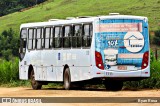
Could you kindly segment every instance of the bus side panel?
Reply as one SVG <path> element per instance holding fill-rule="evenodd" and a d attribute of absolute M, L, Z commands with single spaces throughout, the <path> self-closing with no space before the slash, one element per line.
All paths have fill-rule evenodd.
<path fill-rule="evenodd" d="M 26 58 L 23 60 L 25 60 L 28 67 L 28 71 L 29 69 L 30 64 L 33 68 L 33 70 L 35 74 L 35 80 L 37 80 L 41 79 L 41 75 L 40 77 L 39 73 L 37 75 L 37 72 L 39 72 L 38 70 L 41 70 L 42 69 L 41 65 L 41 51 L 29 50 L 31 51 L 27 50 L 26 54 Z M 39 69 L 40 67 L 41 69 Z M 32 71 L 31 69 L 30 71 Z M 29 74 L 28 72 L 27 74 Z"/>
<path fill-rule="evenodd" d="M 28 80 L 29 79 L 28 75 L 29 71 L 30 59 L 30 54 L 27 50 L 26 53 L 26 54 L 22 61 L 19 63 L 19 75 L 20 73 L 19 78 L 23 80 Z"/>
<path fill-rule="evenodd" d="M 57 66 L 55 67 L 56 77 L 57 79 L 55 80 L 59 81 L 63 81 L 63 68 L 65 68 L 61 66 Z"/>
<path fill-rule="evenodd" d="M 90 79 L 90 64 L 91 66 L 90 59 L 90 49 L 83 49 L 75 50 L 77 49 L 73 50 L 72 51 L 72 60 L 70 62 L 71 69 L 70 69 L 72 81 L 80 81 Z"/>
<path fill-rule="evenodd" d="M 47 81 L 57 81 L 56 73 L 55 68 L 56 67 L 47 67 L 47 73 L 46 78 L 47 76 Z"/>
<path fill-rule="evenodd" d="M 76 81 L 85 80 L 90 78 L 89 74 L 90 70 L 90 50 L 88 49 L 73 49 L 69 50 L 57 50 L 57 51 L 55 50 L 53 54 L 55 55 L 53 56 L 55 61 L 52 62 L 54 62 L 53 65 L 55 65 L 56 74 L 57 78 L 57 81 L 62 81 L 63 79 L 63 74 L 64 66 L 67 65 L 69 66 L 71 77 L 71 81 Z"/>
<path fill-rule="evenodd" d="M 43 68 L 43 70 L 42 71 L 44 80 L 49 81 L 57 81 L 56 73 L 56 69 L 55 65 L 56 67 L 55 62 L 55 51 L 51 50 L 45 50 L 41 51 L 41 61 Z"/>
<path fill-rule="evenodd" d="M 28 73 L 27 67 L 23 66 L 25 65 L 20 65 L 19 70 L 19 78 L 23 80 L 27 80 L 28 78 L 27 74 L 28 76 L 27 72 Z"/>

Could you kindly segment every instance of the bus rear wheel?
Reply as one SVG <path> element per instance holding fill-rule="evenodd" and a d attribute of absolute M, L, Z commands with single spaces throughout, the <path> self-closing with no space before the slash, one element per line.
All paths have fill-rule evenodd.
<path fill-rule="evenodd" d="M 123 82 L 121 81 L 110 80 L 106 80 L 105 83 L 106 90 L 114 91 L 118 91 L 122 89 L 123 85 Z"/>
<path fill-rule="evenodd" d="M 64 88 L 65 90 L 69 90 L 71 87 L 71 78 L 69 68 L 66 68 L 64 72 L 63 80 L 64 84 Z"/>
<path fill-rule="evenodd" d="M 32 70 L 30 76 L 31 84 L 33 89 L 36 90 L 41 89 L 42 85 L 41 83 L 35 80 L 35 77 L 34 70 Z"/>

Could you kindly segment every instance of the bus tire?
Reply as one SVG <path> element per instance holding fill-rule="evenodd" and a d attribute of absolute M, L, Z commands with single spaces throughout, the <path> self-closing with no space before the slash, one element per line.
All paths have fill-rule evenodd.
<path fill-rule="evenodd" d="M 106 90 L 113 91 L 117 91 L 121 90 L 123 86 L 123 82 L 122 81 L 118 81 L 112 80 L 114 81 L 109 80 L 104 82 L 106 83 L 105 84 Z"/>
<path fill-rule="evenodd" d="M 66 68 L 64 72 L 63 80 L 64 84 L 64 88 L 65 90 L 69 90 L 71 87 L 71 78 L 69 68 Z"/>
<path fill-rule="evenodd" d="M 30 76 L 31 84 L 33 89 L 36 90 L 41 89 L 42 85 L 40 82 L 35 80 L 35 77 L 34 70 L 32 70 Z"/>

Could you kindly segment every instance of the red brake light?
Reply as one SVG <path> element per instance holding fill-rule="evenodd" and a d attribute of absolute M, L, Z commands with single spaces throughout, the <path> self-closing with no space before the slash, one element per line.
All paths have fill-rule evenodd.
<path fill-rule="evenodd" d="M 145 69 L 148 65 L 149 56 L 149 52 L 148 51 L 143 54 L 143 58 L 142 62 L 141 69 Z"/>
<path fill-rule="evenodd" d="M 101 69 L 105 69 L 104 68 L 102 57 L 100 53 L 96 51 L 95 52 L 95 56 L 96 66 Z"/>

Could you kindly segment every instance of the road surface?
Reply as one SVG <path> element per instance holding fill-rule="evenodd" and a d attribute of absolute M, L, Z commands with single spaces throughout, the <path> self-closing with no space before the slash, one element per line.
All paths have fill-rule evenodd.
<path fill-rule="evenodd" d="M 160 89 L 150 90 L 125 90 L 113 92 L 114 91 L 107 91 L 104 89 L 91 89 L 73 90 L 69 90 L 69 91 L 61 89 L 62 88 L 56 89 L 58 88 L 44 88 L 41 90 L 33 90 L 30 88 L 23 87 L 7 88 L 1 87 L 0 90 L 0 97 L 160 97 Z M 116 106 L 129 105 L 146 106 L 154 105 L 155 106 L 159 106 L 160 104 L 158 103 L 121 103 L 122 104 L 118 103 L 51 103 L 53 104 L 46 103 L 45 105 L 43 104 L 23 104 L 23 106 L 65 106 L 94 106 L 92 105 L 101 106 L 105 106 L 109 105 Z M 22 104 L 0 104 L 0 106 L 22 106 Z"/>

